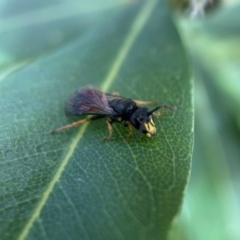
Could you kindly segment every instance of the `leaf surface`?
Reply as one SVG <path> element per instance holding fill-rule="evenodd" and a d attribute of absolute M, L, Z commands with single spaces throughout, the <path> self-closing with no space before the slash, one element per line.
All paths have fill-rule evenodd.
<path fill-rule="evenodd" d="M 159 239 L 164 239 L 173 219 L 181 205 L 184 190 L 188 179 L 192 152 L 193 115 L 192 106 L 192 86 L 187 58 L 179 37 L 167 8 L 163 2 L 151 0 L 130 4 L 108 15 L 105 20 L 60 46 L 39 56 L 35 51 L 36 57 L 21 68 L 6 75 L 0 82 L 0 103 L 1 113 L 0 164 L 0 204 L 0 229 L 2 239 Z M 70 95 L 78 88 L 92 83 L 107 92 L 118 91 L 124 96 L 142 100 L 156 100 L 161 104 L 165 103 L 177 107 L 178 111 L 174 113 L 167 111 L 160 118 L 156 118 L 157 135 L 150 139 L 144 136 L 140 138 L 132 138 L 128 145 L 125 141 L 128 132 L 121 123 L 114 125 L 114 135 L 110 142 L 100 142 L 108 133 L 104 119 L 68 131 L 53 135 L 48 134 L 50 130 L 74 122 L 76 118 L 67 118 L 63 113 L 64 106 Z"/>

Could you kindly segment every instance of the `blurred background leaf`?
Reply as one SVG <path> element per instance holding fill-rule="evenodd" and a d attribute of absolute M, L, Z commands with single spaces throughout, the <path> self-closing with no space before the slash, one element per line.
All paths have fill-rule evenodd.
<path fill-rule="evenodd" d="M 189 175 L 192 150 L 193 121 L 192 86 L 188 60 L 167 7 L 163 1 L 144 1 L 83 1 L 50 1 L 21 1 L 21 3 L 14 1 L 1 2 L 0 41 L 1 62 L 0 77 L 0 105 L 1 111 L 0 166 L 0 231 L 2 239 L 165 239 L 173 219 L 179 210 Z M 105 144 L 99 141 L 108 134 L 105 121 L 97 121 L 53 136 L 49 134 L 50 130 L 72 122 L 77 119 L 66 118 L 63 113 L 65 102 L 77 88 L 92 83 L 107 92 L 118 91 L 124 96 L 145 100 L 156 100 L 160 103 L 166 103 L 177 107 L 178 111 L 174 113 L 168 111 L 160 118 L 155 120 L 158 133 L 154 138 L 148 139 L 144 136 L 140 139 L 133 138 L 128 145 L 124 142 L 128 130 L 119 124 L 114 127 L 114 138 Z"/>
<path fill-rule="evenodd" d="M 196 240 L 209 239 L 236 240 L 240 239 L 240 181 L 239 177 L 240 161 L 240 149 L 239 112 L 240 96 L 239 92 L 240 86 L 240 43 L 239 39 L 240 29 L 240 6 L 239 1 L 225 2 L 223 1 L 221 6 L 210 14 L 206 14 L 205 18 L 195 19 L 190 19 L 179 14 L 175 17 L 186 46 L 189 50 L 194 64 L 195 80 L 195 135 L 193 161 L 193 166 L 189 186 L 184 203 L 183 211 L 172 232 L 171 239 L 198 239 Z"/>

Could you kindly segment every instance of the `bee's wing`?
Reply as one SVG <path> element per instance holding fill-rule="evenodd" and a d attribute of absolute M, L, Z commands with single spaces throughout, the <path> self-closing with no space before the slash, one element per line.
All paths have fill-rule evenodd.
<path fill-rule="evenodd" d="M 120 99 L 126 99 L 126 98 L 121 96 L 117 93 L 118 94 L 110 94 L 106 93 L 107 101 L 110 102 L 113 100 Z"/>
<path fill-rule="evenodd" d="M 73 95 L 69 100 L 66 105 L 65 110 L 66 115 L 71 116 L 92 115 L 112 116 L 114 112 L 113 112 L 112 108 L 109 107 L 108 101 L 105 93 L 102 92 L 96 88 L 92 86 L 89 86 L 82 88 L 75 92 Z"/>

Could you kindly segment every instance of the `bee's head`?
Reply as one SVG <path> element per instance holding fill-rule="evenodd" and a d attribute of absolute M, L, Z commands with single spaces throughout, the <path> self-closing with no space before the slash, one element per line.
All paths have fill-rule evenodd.
<path fill-rule="evenodd" d="M 129 120 L 134 127 L 142 133 L 151 138 L 153 136 L 156 134 L 156 128 L 153 121 L 153 116 L 152 111 L 151 111 L 147 108 L 140 107 L 131 115 Z"/>
<path fill-rule="evenodd" d="M 130 117 L 129 121 L 130 121 L 132 125 L 142 133 L 151 138 L 152 137 L 156 134 L 156 128 L 153 121 L 153 113 L 163 108 L 167 108 L 174 112 L 178 109 L 165 104 L 163 105 L 158 106 L 152 110 L 150 110 L 147 108 L 142 107 L 138 107 Z"/>

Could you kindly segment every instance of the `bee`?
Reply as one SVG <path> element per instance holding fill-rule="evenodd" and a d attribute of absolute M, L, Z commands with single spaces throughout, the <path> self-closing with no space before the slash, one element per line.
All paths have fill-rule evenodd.
<path fill-rule="evenodd" d="M 162 105 L 158 106 L 151 110 L 143 106 L 156 103 L 155 101 L 140 101 L 129 98 L 122 97 L 118 93 L 112 94 L 105 93 L 93 86 L 87 86 L 82 88 L 81 88 L 74 93 L 67 103 L 65 107 L 65 114 L 68 116 L 77 116 L 92 115 L 92 116 L 62 127 L 51 131 L 51 133 L 61 132 L 70 128 L 79 126 L 87 122 L 107 117 L 106 123 L 109 131 L 109 136 L 102 139 L 103 141 L 108 140 L 112 137 L 113 130 L 112 125 L 114 122 L 119 123 L 123 122 L 125 126 L 129 128 L 129 133 L 126 142 L 128 142 L 130 138 L 133 133 L 133 128 L 137 129 L 140 133 L 144 134 L 149 138 L 153 137 L 156 133 L 156 128 L 153 119 L 153 114 L 160 115 L 155 112 L 161 109 L 167 108 L 173 111 L 177 110 L 176 108 L 168 105 Z"/>

